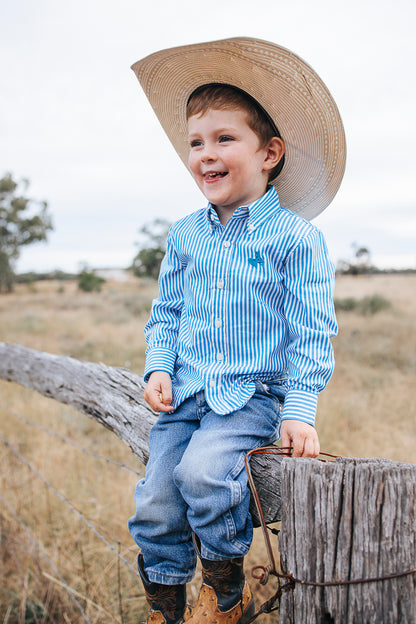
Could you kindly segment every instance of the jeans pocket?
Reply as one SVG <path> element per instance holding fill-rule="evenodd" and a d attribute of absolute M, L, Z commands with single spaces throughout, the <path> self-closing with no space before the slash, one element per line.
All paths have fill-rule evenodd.
<path fill-rule="evenodd" d="M 280 434 L 280 424 L 283 407 L 283 403 L 284 395 L 280 383 L 271 383 L 258 380 L 254 380 L 256 387 L 254 397 L 256 396 L 264 401 L 264 406 L 261 411 L 262 417 L 267 419 L 276 429 L 278 437 Z"/>

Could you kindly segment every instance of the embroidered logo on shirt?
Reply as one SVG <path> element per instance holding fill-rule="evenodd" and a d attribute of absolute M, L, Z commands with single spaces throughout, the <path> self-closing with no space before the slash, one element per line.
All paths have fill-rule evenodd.
<path fill-rule="evenodd" d="M 264 260 L 261 257 L 258 251 L 257 250 L 255 257 L 256 258 L 249 258 L 248 261 L 250 264 L 256 268 L 257 267 L 264 264 Z"/>

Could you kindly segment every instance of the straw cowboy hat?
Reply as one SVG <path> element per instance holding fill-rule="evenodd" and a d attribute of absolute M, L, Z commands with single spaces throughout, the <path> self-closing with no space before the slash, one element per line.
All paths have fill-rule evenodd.
<path fill-rule="evenodd" d="M 274 43 L 247 37 L 229 39 L 183 46 L 159 51 L 135 63 L 132 67 L 162 126 L 183 162 L 188 166 L 188 150 L 186 108 L 189 97 L 200 86 L 213 83 L 227 84 L 245 91 L 257 101 L 275 123 L 286 146 L 285 163 L 280 174 L 273 182 L 279 194 L 281 204 L 308 219 L 315 217 L 329 205 L 338 190 L 344 173 L 346 153 L 345 134 L 337 106 L 322 80 L 308 64 L 292 52 Z"/>

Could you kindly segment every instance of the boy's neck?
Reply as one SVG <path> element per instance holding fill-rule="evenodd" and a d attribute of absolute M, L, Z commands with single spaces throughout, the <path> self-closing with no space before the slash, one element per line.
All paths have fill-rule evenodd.
<path fill-rule="evenodd" d="M 241 205 L 234 208 L 225 206 L 219 206 L 212 204 L 212 206 L 215 210 L 218 216 L 220 222 L 224 227 L 232 217 L 234 213 Z M 256 199 L 251 202 L 251 204 L 257 201 L 267 193 L 269 189 L 269 185 L 268 184 L 263 193 Z"/>
<path fill-rule="evenodd" d="M 237 208 L 232 208 L 230 209 L 226 207 L 212 205 L 215 210 L 218 216 L 220 223 L 224 226 L 226 225 L 229 220 L 230 220 L 234 213 Z"/>

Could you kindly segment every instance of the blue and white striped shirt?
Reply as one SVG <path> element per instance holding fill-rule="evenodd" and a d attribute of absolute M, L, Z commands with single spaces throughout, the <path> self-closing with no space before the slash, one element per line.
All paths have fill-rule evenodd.
<path fill-rule="evenodd" d="M 154 371 L 166 371 L 172 376 L 173 403 L 175 407 L 197 391 L 204 389 L 208 404 L 217 413 L 226 414 L 242 407 L 253 395 L 255 388 L 254 379 L 269 380 L 281 377 L 287 378 L 282 418 L 299 420 L 314 425 L 318 394 L 325 386 L 332 374 L 334 363 L 330 337 L 336 335 L 337 327 L 332 298 L 334 272 L 322 234 L 315 226 L 280 205 L 276 190 L 271 186 L 264 196 L 250 205 L 238 208 L 225 226 L 221 225 L 216 212 L 211 205 L 187 216 L 172 226 L 169 233 L 166 255 L 162 263 L 159 280 L 159 296 L 153 303 L 151 315 L 145 329 L 147 345 L 145 379 Z"/>

